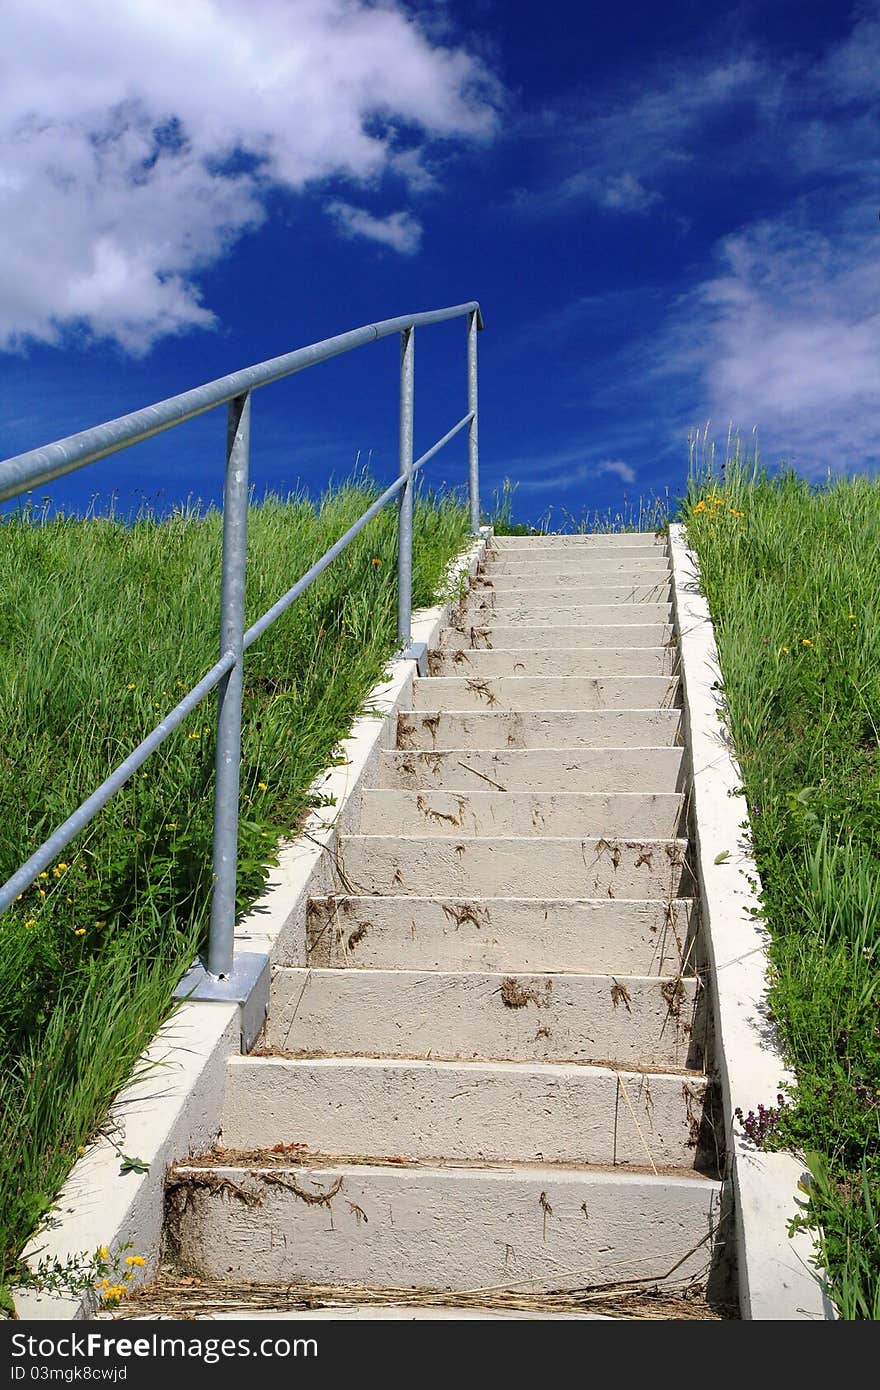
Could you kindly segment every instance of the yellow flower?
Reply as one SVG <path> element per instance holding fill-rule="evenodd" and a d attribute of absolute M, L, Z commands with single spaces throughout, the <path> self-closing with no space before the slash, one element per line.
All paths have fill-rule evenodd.
<path fill-rule="evenodd" d="M 854 621 L 856 619 L 856 615 L 852 613 L 849 613 L 848 616 L 849 619 Z"/>
<path fill-rule="evenodd" d="M 136 687 L 134 682 L 129 682 L 126 688 L 130 691 L 135 689 Z"/>
<path fill-rule="evenodd" d="M 109 1248 L 104 1245 L 99 1247 L 98 1254 L 99 1258 L 105 1260 L 109 1258 Z M 105 1281 L 106 1284 L 110 1281 Z"/>
<path fill-rule="evenodd" d="M 74 935 L 78 937 L 85 935 L 85 928 L 74 929 Z"/>
<path fill-rule="evenodd" d="M 44 880 L 48 878 L 48 874 L 45 870 L 38 875 L 38 879 Z"/>
<path fill-rule="evenodd" d="M 371 559 L 371 564 L 376 567 L 381 566 L 382 562 L 381 558 L 375 557 Z"/>
<path fill-rule="evenodd" d="M 41 888 L 42 889 L 38 889 L 38 894 L 42 900 L 46 897 L 46 890 Z"/>
<path fill-rule="evenodd" d="M 809 639 L 801 639 L 801 645 L 807 647 L 813 647 L 814 643 Z"/>
<path fill-rule="evenodd" d="M 268 785 L 264 782 L 258 782 L 258 788 L 262 791 L 268 791 Z"/>
<path fill-rule="evenodd" d="M 790 649 L 786 646 L 782 646 L 781 651 L 786 654 L 789 654 Z"/>
<path fill-rule="evenodd" d="M 36 925 L 36 918 L 28 918 L 24 923 L 24 929 L 30 929 Z"/>
<path fill-rule="evenodd" d="M 135 1254 L 127 1257 L 125 1262 L 129 1266 L 138 1266 L 142 1267 L 146 1265 L 146 1261 L 144 1257 Z"/>

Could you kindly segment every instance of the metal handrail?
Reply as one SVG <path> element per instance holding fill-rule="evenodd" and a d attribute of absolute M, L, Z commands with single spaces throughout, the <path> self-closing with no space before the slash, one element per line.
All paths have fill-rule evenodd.
<path fill-rule="evenodd" d="M 0 913 L 4 912 L 213 689 L 218 688 L 211 922 L 207 958 L 201 971 L 202 997 L 238 998 L 246 1004 L 257 974 L 264 985 L 267 973 L 263 956 L 258 958 L 258 971 L 238 969 L 244 955 L 234 951 L 243 653 L 294 602 L 385 505 L 398 496 L 398 637 L 405 655 L 411 647 L 413 475 L 463 428 L 468 427 L 469 514 L 472 533 L 479 533 L 478 407 L 476 333 L 484 326 L 478 302 L 386 320 L 338 335 L 226 376 L 143 409 L 0 462 L 0 501 L 9 499 L 183 423 L 225 403 L 228 408 L 224 497 L 219 660 L 77 809 L 0 888 Z M 252 391 L 352 349 L 398 332 L 401 339 L 399 476 L 326 553 L 245 632 L 244 606 L 249 476 L 250 399 Z M 467 413 L 415 461 L 413 454 L 414 356 L 415 328 L 467 317 Z"/>

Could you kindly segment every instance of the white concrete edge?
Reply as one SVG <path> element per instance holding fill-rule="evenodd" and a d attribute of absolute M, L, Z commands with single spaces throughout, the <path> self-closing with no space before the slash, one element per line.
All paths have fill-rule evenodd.
<path fill-rule="evenodd" d="M 76 1163 L 46 1219 L 22 1253 L 32 1270 L 42 1261 L 87 1257 L 105 1245 L 114 1257 L 129 1242 L 146 1263 L 137 1280 L 149 1278 L 158 1264 L 163 1220 L 165 1172 L 173 1162 L 212 1145 L 220 1129 L 227 1062 L 239 1049 L 239 1005 L 188 1001 L 180 1006 L 156 1035 L 135 1068 L 135 1074 L 116 1099 L 101 1134 Z M 416 660 L 399 658 L 390 661 L 385 678 L 369 693 L 348 737 L 339 744 L 339 762 L 320 774 L 309 791 L 316 797 L 336 799 L 333 806 L 313 809 L 297 838 L 284 844 L 263 893 L 235 931 L 239 948 L 269 953 L 273 965 L 306 963 L 305 917 L 308 895 L 325 892 L 330 884 L 329 860 L 341 829 L 357 828 L 360 792 L 374 772 L 382 749 L 395 746 L 397 710 L 411 708 Z M 441 602 L 413 614 L 412 639 L 434 648 L 457 600 L 457 593 L 476 572 L 492 530 L 484 526 L 479 537 L 450 562 L 440 588 Z M 91 1318 L 97 1309 L 92 1294 L 67 1296 L 26 1290 L 14 1293 L 17 1316 L 24 1320 L 65 1320 Z M 148 1165 L 146 1173 L 120 1174 L 121 1152 Z"/>
<path fill-rule="evenodd" d="M 674 612 L 679 636 L 686 744 L 692 760 L 693 852 L 701 898 L 703 947 L 709 976 L 714 1017 L 715 1059 L 721 1084 L 729 1177 L 733 1183 L 737 1272 L 742 1317 L 750 1319 L 829 1319 L 835 1313 L 824 1291 L 812 1236 L 804 1229 L 789 1237 L 789 1221 L 805 1209 L 798 1185 L 805 1172 L 804 1163 L 791 1153 L 758 1151 L 747 1139 L 734 1113 L 777 1106 L 777 1095 L 793 1078 L 785 1066 L 767 1003 L 768 933 L 761 916 L 760 880 L 751 849 L 747 802 L 742 794 L 742 778 L 722 715 L 723 691 L 717 646 L 707 600 L 701 591 L 699 566 L 681 524 L 670 525 Z"/>

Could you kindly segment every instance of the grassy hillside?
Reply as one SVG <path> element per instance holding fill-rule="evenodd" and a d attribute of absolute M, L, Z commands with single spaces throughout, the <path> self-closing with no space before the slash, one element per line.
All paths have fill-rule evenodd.
<path fill-rule="evenodd" d="M 821 1232 L 821 1253 L 834 1299 L 844 1318 L 878 1318 L 880 1311 L 880 863 L 880 481 L 861 477 L 814 488 L 790 472 L 774 478 L 737 456 L 724 469 L 692 479 L 684 509 L 688 536 L 698 555 L 718 638 L 729 721 L 741 765 L 772 942 L 772 1005 L 798 1086 L 771 1121 L 766 1142 L 805 1151 L 812 1174 L 810 1217 Z"/>
<path fill-rule="evenodd" d="M 0 1285 L 10 1276 L 20 1250 L 170 1006 L 173 991 L 205 928 L 209 900 L 215 700 L 207 699 L 0 923 Z M 221 525 L 220 513 L 179 512 L 166 519 L 145 516 L 128 526 L 114 519 L 55 517 L 28 510 L 0 519 L 0 728 L 0 876 L 5 880 L 217 659 Z M 328 761 L 396 645 L 396 507 L 385 509 L 311 588 L 252 648 L 245 661 L 239 907 L 254 898 L 264 881 L 280 836 L 295 827 L 308 809 L 308 786 Z M 348 528 L 377 493 L 360 480 L 330 494 L 317 507 L 305 499 L 269 499 L 250 511 L 246 623 L 254 621 Z M 414 605 L 431 603 L 448 561 L 467 541 L 466 511 L 454 501 L 423 496 L 416 506 L 414 533 Z"/>

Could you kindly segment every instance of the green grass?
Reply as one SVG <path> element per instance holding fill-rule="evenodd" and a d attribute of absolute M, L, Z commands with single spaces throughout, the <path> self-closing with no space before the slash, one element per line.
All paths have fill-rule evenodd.
<path fill-rule="evenodd" d="M 214 700 L 209 698 L 171 737 L 0 923 L 0 1286 L 13 1274 L 19 1253 L 171 1005 L 173 990 L 205 929 L 210 885 Z M 217 659 L 221 516 L 185 508 L 167 519 L 53 518 L 29 508 L 0 520 L 0 725 L 3 735 L 0 787 L 0 874 L 4 881 Z M 396 507 L 387 507 L 249 652 L 245 661 L 239 909 L 252 900 L 264 883 L 279 837 L 303 821 L 312 779 L 326 766 L 396 645 Z M 252 623 L 349 527 L 377 493 L 360 478 L 313 504 L 304 498 L 269 498 L 249 513 L 247 621 Z M 414 523 L 414 606 L 432 602 L 449 559 L 467 542 L 467 512 L 455 499 L 420 497 Z"/>
<path fill-rule="evenodd" d="M 880 590 L 880 481 L 859 476 L 813 487 L 789 471 L 773 477 L 737 451 L 724 468 L 693 475 L 683 509 L 687 533 L 699 557 L 704 585 L 716 627 L 730 727 L 741 764 L 772 945 L 771 1004 L 798 1084 L 783 1109 L 772 1141 L 806 1153 L 813 1176 L 810 1210 L 831 1295 L 844 1318 L 880 1317 L 880 979 Z"/>
<path fill-rule="evenodd" d="M 560 520 L 553 524 L 553 507 L 548 507 L 545 515 L 533 523 L 515 521 L 513 516 L 517 484 L 506 477 L 500 488 L 495 491 L 490 521 L 497 535 L 515 535 L 582 534 L 586 533 L 613 534 L 624 532 L 656 532 L 664 530 L 668 526 L 671 506 L 668 491 L 664 499 L 654 495 L 633 501 L 625 497 L 618 508 L 609 507 L 602 511 L 585 507 L 579 518 L 564 507 L 557 508 Z"/>

